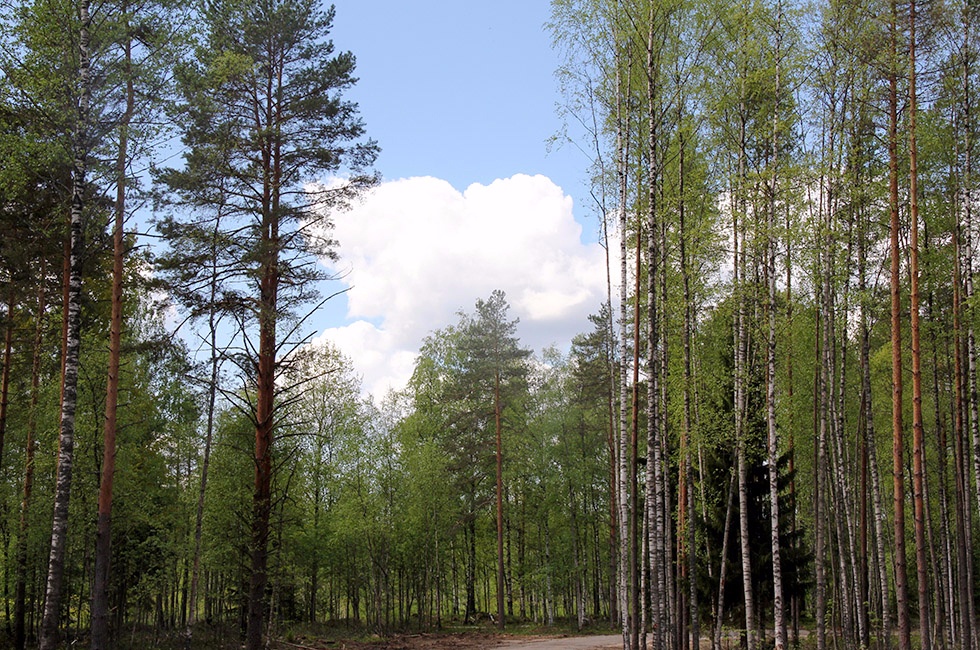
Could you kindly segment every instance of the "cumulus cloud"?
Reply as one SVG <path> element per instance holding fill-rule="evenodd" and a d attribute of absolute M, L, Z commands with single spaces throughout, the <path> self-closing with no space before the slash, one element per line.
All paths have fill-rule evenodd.
<path fill-rule="evenodd" d="M 504 290 L 511 307 L 510 316 L 521 319 L 517 331 L 524 345 L 537 350 L 552 344 L 566 346 L 574 335 L 592 328 L 587 315 L 597 312 L 605 298 L 605 251 L 597 244 L 582 243 L 582 228 L 573 217 L 573 200 L 545 176 L 516 175 L 487 185 L 473 184 L 462 193 L 440 178 L 420 177 L 384 182 L 349 211 L 333 215 L 340 258 L 332 267 L 351 288 L 347 293 L 347 322 L 322 332 L 350 357 L 364 377 L 365 389 L 380 398 L 389 388 L 402 388 L 411 374 L 416 354 L 426 334 L 456 322 L 459 310 L 471 312 L 477 299 L 487 298 L 494 289 Z"/>

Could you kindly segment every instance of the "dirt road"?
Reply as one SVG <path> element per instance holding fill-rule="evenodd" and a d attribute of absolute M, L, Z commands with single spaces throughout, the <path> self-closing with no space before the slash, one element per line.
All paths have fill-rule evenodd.
<path fill-rule="evenodd" d="M 618 635 L 520 637 L 481 632 L 447 634 L 419 634 L 397 635 L 391 639 L 370 641 L 326 641 L 314 638 L 301 637 L 289 642 L 281 640 L 274 646 L 279 650 L 484 650 L 617 650 L 622 649 L 622 637 Z"/>

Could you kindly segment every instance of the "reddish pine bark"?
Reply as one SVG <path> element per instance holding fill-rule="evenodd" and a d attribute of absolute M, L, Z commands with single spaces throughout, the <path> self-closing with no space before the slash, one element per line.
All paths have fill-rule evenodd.
<path fill-rule="evenodd" d="M 900 276 L 898 181 L 898 149 L 897 120 L 898 104 L 897 71 L 897 2 L 892 0 L 892 10 L 890 47 L 893 66 L 888 75 L 889 129 L 888 147 L 889 157 L 890 239 L 891 346 L 892 358 L 892 404 L 894 531 L 895 545 L 894 552 L 895 580 L 898 620 L 899 650 L 911 650 L 905 537 L 905 522 L 904 441 L 902 403 L 903 399 Z"/>
<path fill-rule="evenodd" d="M 128 130 L 135 103 L 134 84 L 131 72 L 131 42 L 127 40 L 124 47 L 126 77 L 126 108 L 121 120 L 117 162 L 116 199 L 113 234 L 113 264 L 110 327 L 109 360 L 103 440 L 103 456 L 98 503 L 94 576 L 92 594 L 91 650 L 103 650 L 109 646 L 108 623 L 108 587 L 111 558 L 111 516 L 113 496 L 113 480 L 115 471 L 116 441 L 121 346 L 123 277 L 125 254 L 123 232 L 125 212 Z"/>

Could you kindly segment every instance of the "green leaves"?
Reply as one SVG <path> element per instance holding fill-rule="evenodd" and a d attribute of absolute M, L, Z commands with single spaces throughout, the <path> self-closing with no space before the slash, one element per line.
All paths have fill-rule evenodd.
<path fill-rule="evenodd" d="M 205 74 L 206 85 L 215 90 L 226 84 L 240 82 L 249 75 L 254 73 L 256 64 L 247 54 L 230 51 L 222 51 L 208 61 L 208 67 Z"/>

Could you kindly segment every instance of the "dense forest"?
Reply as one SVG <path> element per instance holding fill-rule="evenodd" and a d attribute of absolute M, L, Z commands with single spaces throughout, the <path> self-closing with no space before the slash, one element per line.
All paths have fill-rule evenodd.
<path fill-rule="evenodd" d="M 366 397 L 353 363 L 329 343 L 313 343 L 308 320 L 333 293 L 323 259 L 338 256 L 331 218 L 382 180 L 374 165 L 379 149 L 346 93 L 355 82 L 353 53 L 335 50 L 329 36 L 335 12 L 313 0 L 3 0 L 0 21 L 0 643 L 19 649 L 171 643 L 170 647 L 216 647 L 223 637 L 257 650 L 296 627 L 338 625 L 377 632 L 527 621 L 622 631 L 624 649 L 816 647 L 980 650 L 975 592 L 980 584 L 980 431 L 974 279 L 975 142 L 980 138 L 980 14 L 974 1 L 553 0 L 549 33 L 563 61 L 556 83 L 564 100 L 555 125 L 590 156 L 593 206 L 607 254 L 608 302 L 566 349 L 527 350 L 503 291 L 480 297 L 424 340 L 407 387 L 384 396 Z"/>

